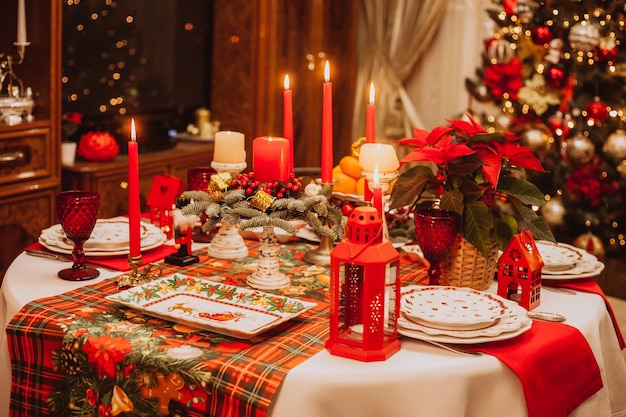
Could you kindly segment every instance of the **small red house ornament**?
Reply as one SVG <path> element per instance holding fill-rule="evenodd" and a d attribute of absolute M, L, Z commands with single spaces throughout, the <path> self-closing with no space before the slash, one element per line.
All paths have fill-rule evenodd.
<path fill-rule="evenodd" d="M 536 246 L 533 238 L 530 232 L 526 230 L 522 230 L 519 234 L 515 235 L 503 252 L 498 263 L 498 295 L 504 298 L 514 300 L 529 311 L 540 305 L 541 274 L 544 263 Z"/>
<path fill-rule="evenodd" d="M 147 199 L 147 204 L 150 210 L 150 219 L 151 223 L 160 228 L 165 233 L 167 238 L 172 238 L 173 234 L 173 220 L 171 216 L 171 212 L 176 205 L 176 197 L 184 192 L 184 188 L 182 180 L 176 177 L 169 175 L 157 175 L 154 179 L 150 192 Z"/>
<path fill-rule="evenodd" d="M 398 321 L 400 302 L 399 254 L 390 242 L 383 238 L 383 222 L 376 208 L 369 207 L 356 207 L 348 219 L 346 230 L 346 238 L 337 244 L 330 253 L 330 334 L 325 346 L 331 354 L 367 362 L 384 360 L 400 350 L 400 343 L 397 339 Z"/>

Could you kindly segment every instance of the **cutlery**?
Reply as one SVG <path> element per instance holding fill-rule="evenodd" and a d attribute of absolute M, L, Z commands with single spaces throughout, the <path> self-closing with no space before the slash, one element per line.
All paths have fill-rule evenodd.
<path fill-rule="evenodd" d="M 28 249 L 23 252 L 29 255 L 48 259 L 57 260 L 63 262 L 73 262 L 72 256 L 68 255 L 59 254 L 43 251 L 44 250 Z M 99 268 L 110 269 L 99 265 L 95 264 L 88 262 L 90 261 L 85 261 L 85 264 L 95 266 Z"/>
<path fill-rule="evenodd" d="M 451 352 L 463 355 L 472 356 L 479 356 L 483 354 L 481 352 L 465 349 L 456 345 L 447 344 L 425 339 L 417 339 L 426 343 L 446 350 Z"/>
<path fill-rule="evenodd" d="M 44 258 L 57 260 L 65 262 L 70 261 L 72 261 L 72 258 L 68 256 L 47 252 L 40 250 L 30 249 L 26 249 L 25 253 L 32 256 L 40 257 Z"/>
<path fill-rule="evenodd" d="M 558 322 L 563 322 L 567 320 L 567 318 L 561 314 L 550 312 L 533 311 L 529 311 L 526 316 L 532 319 L 536 319 L 545 321 Z"/>

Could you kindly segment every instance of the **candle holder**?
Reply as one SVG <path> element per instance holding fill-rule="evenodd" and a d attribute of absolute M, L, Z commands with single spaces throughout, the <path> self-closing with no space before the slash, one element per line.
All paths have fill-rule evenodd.
<path fill-rule="evenodd" d="M 259 261 L 257 271 L 250 275 L 247 279 L 247 284 L 256 289 L 263 290 L 276 290 L 285 288 L 290 285 L 290 279 L 284 274 L 279 271 L 280 263 L 278 259 L 278 255 L 280 251 L 280 245 L 273 226 L 263 226 L 263 230 L 259 239 L 261 244 L 258 250 Z"/>
<path fill-rule="evenodd" d="M 19 124 L 25 119 L 28 123 L 34 119 L 32 113 L 34 106 L 34 101 L 32 97 L 32 91 L 30 87 L 25 88 L 22 80 L 18 77 L 14 71 L 14 65 L 18 65 L 22 64 L 25 58 L 26 46 L 30 45 L 30 42 L 15 42 L 14 44 L 17 48 L 18 59 L 16 59 L 11 55 L 0 52 L 0 92 L 5 92 L 0 95 L 0 106 L 1 122 L 11 125 Z"/>
<path fill-rule="evenodd" d="M 367 181 L 368 185 L 371 191 L 375 183 L 377 182 L 383 193 L 383 194 L 390 190 L 390 183 L 397 178 L 399 174 L 398 171 L 386 172 L 382 173 L 378 173 L 377 178 L 375 178 L 374 172 L 366 171 L 362 171 L 362 175 Z M 377 181 L 374 180 L 377 179 Z"/>
<path fill-rule="evenodd" d="M 241 172 L 247 167 L 247 163 L 245 161 L 240 163 L 222 163 L 211 161 L 211 166 L 215 171 L 220 172 L 227 172 L 236 174 Z"/>
<path fill-rule="evenodd" d="M 142 264 L 142 255 L 134 257 L 129 256 L 128 261 L 131 270 L 125 274 L 118 276 L 117 281 L 117 288 L 140 285 L 151 281 L 161 276 L 162 272 L 162 266 L 155 263 L 150 263 L 140 271 L 140 267 Z"/>
<path fill-rule="evenodd" d="M 315 265 L 324 266 L 330 266 L 330 253 L 334 247 L 334 243 L 329 236 L 322 235 L 320 238 L 320 243 L 317 248 L 309 251 L 303 256 L 303 260 L 308 263 Z M 331 190 L 334 183 L 323 183 L 320 177 L 315 180 L 317 184 L 322 186 L 323 189 L 327 188 Z"/>
<path fill-rule="evenodd" d="M 238 232 L 238 228 L 234 225 L 222 219 L 221 226 L 209 245 L 207 249 L 208 255 L 214 258 L 221 259 L 232 259 L 248 256 L 248 249 L 242 237 Z"/>

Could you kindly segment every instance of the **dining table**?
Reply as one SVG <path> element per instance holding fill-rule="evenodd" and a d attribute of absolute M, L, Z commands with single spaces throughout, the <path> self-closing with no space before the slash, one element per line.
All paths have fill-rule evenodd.
<path fill-rule="evenodd" d="M 74 282 L 59 279 L 56 274 L 68 261 L 31 256 L 23 251 L 8 268 L 0 292 L 0 320 L 3 330 L 0 336 L 0 416 L 68 415 L 79 407 L 92 407 L 101 415 L 133 415 L 132 407 L 151 406 L 163 415 L 266 415 L 274 417 L 369 416 L 426 416 L 535 417 L 539 416 L 610 417 L 626 416 L 626 364 L 622 355 L 623 342 L 607 301 L 598 291 L 542 286 L 539 310 L 564 315 L 566 322 L 556 323 L 533 320 L 531 331 L 502 342 L 460 345 L 478 354 L 457 353 L 414 338 L 399 335 L 401 349 L 386 360 L 364 362 L 330 354 L 323 346 L 328 337 L 328 304 L 329 268 L 302 261 L 303 254 L 315 248 L 317 243 L 294 240 L 281 244 L 281 270 L 292 279 L 289 288 L 272 294 L 311 301 L 316 306 L 268 331 L 244 339 L 177 324 L 122 307 L 105 298 L 120 291 L 115 283 L 123 268 L 99 266 L 100 276 L 94 280 Z M 245 240 L 251 252 L 242 259 L 215 259 L 207 255 L 207 243 L 194 242 L 191 248 L 200 261 L 183 267 L 161 263 L 163 276 L 193 284 L 197 278 L 246 288 L 245 276 L 255 269 L 257 241 Z M 400 273 L 402 282 L 406 287 L 427 284 L 426 267 L 400 251 Z M 80 404 L 68 400 L 77 380 L 86 388 Z M 110 350 L 96 343 L 106 338 L 119 350 Z M 129 383 L 130 374 L 144 377 L 143 385 Z M 133 363 L 122 368 L 120 356 L 135 358 Z M 485 292 L 496 295 L 496 281 Z M 108 379 L 118 381 L 113 385 L 96 385 Z M 74 350 L 79 339 L 84 353 Z M 143 395 L 130 392 L 133 387 Z"/>

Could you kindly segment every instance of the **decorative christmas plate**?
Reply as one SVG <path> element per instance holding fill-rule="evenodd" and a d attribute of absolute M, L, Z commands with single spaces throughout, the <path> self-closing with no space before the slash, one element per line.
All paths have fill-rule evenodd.
<path fill-rule="evenodd" d="M 442 335 L 459 338 L 495 337 L 503 333 L 516 331 L 529 322 L 530 320 L 527 316 L 527 311 L 517 303 L 511 300 L 501 299 L 505 305 L 506 310 L 502 317 L 501 317 L 494 322 L 477 329 L 444 329 L 430 326 L 427 324 L 415 322 L 403 316 L 399 318 L 398 324 L 400 328 L 417 331 L 433 336 Z"/>
<path fill-rule="evenodd" d="M 208 330 L 225 335 L 244 339 L 249 338 L 291 319 L 314 307 L 316 303 L 304 301 L 264 292 L 182 275 L 172 275 L 105 297 L 108 299 L 147 314 L 177 323 Z"/>
<path fill-rule="evenodd" d="M 412 286 L 402 291 L 401 312 L 412 321 L 441 329 L 478 329 L 486 327 L 502 317 L 506 310 L 504 300 L 498 296 L 464 287 L 444 286 Z"/>
<path fill-rule="evenodd" d="M 478 344 L 511 339 L 520 335 L 529 330 L 532 326 L 532 320 L 529 321 L 516 330 L 502 333 L 496 336 L 481 336 L 465 338 L 461 338 L 447 335 L 431 335 L 417 330 L 407 329 L 400 327 L 399 326 L 398 333 L 407 337 L 419 340 L 432 341 L 441 343 L 462 344 Z"/>
<path fill-rule="evenodd" d="M 86 256 L 95 256 L 99 257 L 124 255 L 129 253 L 129 231 L 127 218 L 114 218 L 112 219 L 99 219 L 96 224 L 89 240 L 85 241 L 84 248 Z M 39 238 L 39 243 L 43 246 L 52 251 L 66 254 L 71 254 L 74 247 L 73 242 L 67 238 L 60 224 L 56 224 L 43 230 Z M 146 250 L 153 249 L 163 244 L 166 240 L 165 234 L 157 227 L 149 223 L 140 223 L 141 249 Z"/>
<path fill-rule="evenodd" d="M 566 270 L 575 266 L 584 259 L 584 256 L 579 249 L 567 244 L 547 241 L 536 241 L 535 243 L 544 262 L 543 271 L 554 271 L 556 272 Z"/>

